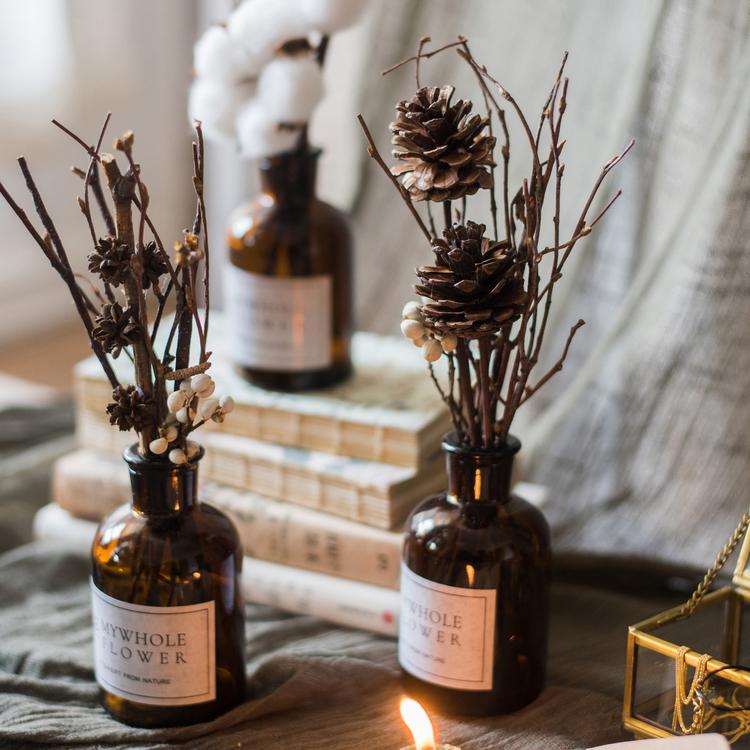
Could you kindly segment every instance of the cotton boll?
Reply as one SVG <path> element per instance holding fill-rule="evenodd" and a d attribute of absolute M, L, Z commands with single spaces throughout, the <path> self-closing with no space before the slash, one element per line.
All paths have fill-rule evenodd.
<path fill-rule="evenodd" d="M 248 52 L 230 36 L 225 26 L 212 26 L 203 35 L 196 44 L 194 48 L 194 69 L 198 77 L 235 83 L 247 79 L 257 77 L 264 61 Z"/>
<path fill-rule="evenodd" d="M 268 116 L 259 100 L 252 100 L 241 108 L 237 117 L 236 126 L 241 152 L 246 158 L 259 158 L 293 150 L 297 144 L 300 136 L 299 130 L 280 129 L 278 122 Z"/>
<path fill-rule="evenodd" d="M 251 84 L 233 84 L 223 81 L 197 78 L 191 87 L 189 101 L 189 118 L 201 120 L 206 137 L 214 141 L 235 142 L 235 119 L 240 105 L 246 100 L 252 97 L 255 87 Z"/>
<path fill-rule="evenodd" d="M 303 123 L 309 120 L 315 107 L 321 99 L 323 92 L 323 81 L 320 67 L 311 57 L 303 56 L 279 57 L 271 61 L 262 71 L 258 81 L 258 97 L 266 114 L 271 118 L 279 122 L 292 123 Z"/>
<path fill-rule="evenodd" d="M 327 33 L 338 31 L 352 25 L 358 20 L 367 4 L 366 0 L 299 0 L 299 10 L 301 15 L 309 25 L 313 29 Z"/>
<path fill-rule="evenodd" d="M 262 65 L 269 61 L 280 46 L 287 41 L 306 37 L 310 29 L 299 9 L 296 0 L 246 0 L 229 17 L 227 27 L 230 37 L 244 49 L 246 53 Z"/>

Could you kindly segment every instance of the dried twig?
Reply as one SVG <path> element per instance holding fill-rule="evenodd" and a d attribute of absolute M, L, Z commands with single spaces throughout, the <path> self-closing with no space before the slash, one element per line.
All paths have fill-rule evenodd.
<path fill-rule="evenodd" d="M 368 143 L 368 153 L 378 164 L 394 185 L 409 209 L 418 225 L 428 241 L 433 238 L 415 208 L 407 192 L 392 173 L 383 160 L 376 146 L 362 115 L 360 113 L 357 118 L 362 128 Z"/>
<path fill-rule="evenodd" d="M 149 194 L 133 155 L 133 135 L 129 131 L 115 141 L 115 148 L 124 155 L 129 168 L 123 174 L 114 156 L 99 153 L 110 117 L 106 116 L 95 145 L 91 145 L 56 119 L 53 124 L 82 147 L 90 158 L 87 170 L 73 168 L 73 172 L 84 181 L 83 195 L 77 202 L 86 222 L 95 252 L 89 257 L 90 269 L 100 277 L 101 289 L 72 270 L 66 249 L 23 157 L 19 158 L 19 166 L 44 231 L 40 232 L 0 182 L 0 192 L 54 269 L 66 283 L 94 351 L 115 391 L 108 412 L 121 428 L 137 427 L 142 454 L 148 454 L 154 437 L 165 434 L 168 409 L 166 383 L 173 382 L 176 389 L 182 381 L 210 369 L 205 334 L 208 323 L 208 311 L 201 322 L 196 303 L 199 261 L 205 259 L 202 282 L 205 300 L 208 305 L 208 250 L 203 179 L 204 173 L 202 132 L 197 125 L 193 182 L 196 193 L 196 222 L 181 248 L 179 269 L 174 266 L 148 214 Z M 122 350 L 134 363 L 136 389 L 125 389 L 119 384 L 106 353 L 117 355 Z M 169 298 L 177 299 L 177 313 L 161 359 L 155 352 L 156 334 Z M 169 442 L 185 449 L 187 436 L 207 420 L 194 421 L 199 396 L 190 397 L 190 419 L 177 425 L 177 437 Z M 96 198 L 107 230 L 107 237 L 98 238 L 91 210 L 89 188 Z M 201 346 L 200 362 L 189 364 L 192 323 L 195 319 Z M 99 181 L 99 166 L 104 169 L 114 210 L 113 218 Z M 159 304 L 153 324 L 149 329 L 148 294 L 153 294 Z M 114 296 L 114 286 L 124 291 L 126 304 Z M 168 272 L 169 280 L 163 291 L 158 278 Z M 127 337 L 117 338 L 122 325 L 128 325 Z M 155 244 L 147 243 L 146 232 L 150 232 Z"/>
<path fill-rule="evenodd" d="M 437 256 L 437 267 L 419 268 L 422 294 L 428 293 L 433 305 L 423 309 L 425 320 L 439 327 L 427 334 L 439 338 L 445 331 L 457 330 L 459 341 L 454 353 L 449 354 L 448 389 L 442 387 L 431 366 L 430 373 L 444 402 L 447 404 L 459 441 L 473 447 L 490 447 L 504 443 L 517 409 L 562 369 L 576 331 L 585 323 L 581 320 L 572 327 L 560 359 L 533 385 L 527 384 L 538 362 L 549 321 L 554 286 L 561 278 L 563 268 L 577 242 L 589 235 L 621 195 L 617 190 L 592 220 L 587 215 L 606 176 L 632 148 L 633 142 L 604 165 L 567 240 L 561 237 L 560 214 L 564 165 L 560 160 L 566 141 L 560 139 L 564 114 L 567 108 L 568 78 L 563 76 L 569 54 L 565 52 L 541 111 L 538 127 L 533 131 L 516 98 L 474 58 L 467 39 L 460 35 L 456 41 L 425 52 L 428 37 L 421 38 L 415 55 L 389 68 L 384 74 L 414 61 L 417 88 L 421 88 L 420 63 L 438 53 L 454 48 L 473 72 L 486 106 L 487 127 L 494 144 L 493 114 L 503 136 L 499 146 L 503 165 L 502 191 L 505 236 L 501 240 L 493 178 L 488 188 L 493 232 L 503 257 L 514 261 L 507 266 L 507 277 L 493 291 L 481 286 L 482 273 L 492 274 L 486 265 L 477 266 L 477 275 L 452 267 L 431 241 L 437 236 L 428 200 L 427 215 L 432 232 L 425 227 L 409 193 L 381 158 L 361 116 L 359 118 L 368 142 L 368 151 L 398 190 Z M 511 201 L 509 184 L 510 141 L 503 100 L 522 125 L 532 164 Z M 508 322 L 502 308 L 494 312 L 488 300 L 506 284 L 522 282 L 524 299 Z M 441 144 L 417 129 L 430 144 L 430 152 L 414 170 L 429 185 L 430 175 L 441 174 L 445 185 L 457 185 L 435 162 Z M 550 185 L 554 185 L 553 245 L 539 249 L 544 203 Z M 478 304 L 462 309 L 462 297 L 446 293 L 451 283 L 468 298 L 476 291 Z M 455 219 L 458 226 L 467 223 L 467 201 L 465 192 Z M 469 257 L 458 244 L 450 262 L 465 266 Z M 451 200 L 443 200 L 444 221 L 447 228 L 453 221 Z M 414 138 L 405 159 L 419 161 L 419 140 Z M 496 328 L 485 322 L 494 313 L 500 325 Z M 542 265 L 549 255 L 553 259 L 545 272 Z M 406 118 L 404 131 L 411 134 L 411 126 Z M 485 264 L 489 255 L 474 262 Z"/>

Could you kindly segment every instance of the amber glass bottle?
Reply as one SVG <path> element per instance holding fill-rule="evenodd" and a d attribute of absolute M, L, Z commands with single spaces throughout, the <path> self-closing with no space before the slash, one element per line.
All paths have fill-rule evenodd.
<path fill-rule="evenodd" d="M 329 386 L 346 378 L 351 373 L 350 342 L 352 323 L 352 240 L 347 220 L 341 212 L 315 197 L 316 166 L 321 151 L 305 149 L 267 158 L 260 164 L 261 194 L 231 216 L 228 236 L 229 262 L 225 270 L 225 305 L 230 323 L 233 356 L 240 370 L 250 382 L 270 389 L 299 390 Z"/>
<path fill-rule="evenodd" d="M 448 491 L 429 498 L 415 509 L 408 522 L 402 563 L 399 657 L 407 692 L 437 710 L 458 715 L 488 715 L 515 711 L 535 699 L 544 687 L 545 676 L 550 568 L 549 528 L 541 512 L 510 492 L 512 461 L 521 444 L 510 436 L 504 449 L 487 451 L 462 448 L 449 435 L 443 443 L 448 469 Z"/>
<path fill-rule="evenodd" d="M 189 463 L 177 466 L 167 461 L 144 458 L 132 447 L 124 456 L 129 467 L 133 496 L 133 504 L 119 509 L 101 523 L 92 546 L 92 602 L 96 674 L 104 707 L 119 720 L 135 726 L 170 726 L 207 721 L 238 704 L 244 696 L 244 615 L 240 583 L 242 549 L 235 527 L 223 513 L 196 500 L 199 455 Z"/>

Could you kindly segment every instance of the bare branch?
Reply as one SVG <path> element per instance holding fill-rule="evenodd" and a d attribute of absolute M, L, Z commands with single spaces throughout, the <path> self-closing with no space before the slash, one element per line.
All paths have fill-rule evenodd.
<path fill-rule="evenodd" d="M 519 406 L 524 403 L 556 374 L 562 370 L 566 358 L 573 339 L 578 329 L 585 325 L 585 321 L 579 319 L 577 323 L 571 327 L 562 355 L 548 372 L 533 386 L 525 386 L 523 396 L 519 402 Z"/>
<path fill-rule="evenodd" d="M 382 158 L 376 146 L 362 115 L 360 113 L 357 118 L 363 130 L 368 143 L 368 153 L 378 164 L 396 188 L 412 214 L 421 230 L 429 242 L 433 239 L 430 233 L 416 210 L 411 199 L 406 190 L 392 173 Z"/>

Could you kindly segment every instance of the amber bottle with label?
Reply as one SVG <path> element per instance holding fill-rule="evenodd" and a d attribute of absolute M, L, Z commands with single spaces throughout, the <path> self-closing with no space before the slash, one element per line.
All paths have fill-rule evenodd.
<path fill-rule="evenodd" d="M 108 516 L 99 527 L 92 548 L 92 604 L 95 669 L 104 707 L 116 718 L 131 725 L 152 727 L 189 724 L 210 720 L 242 701 L 245 687 L 244 648 L 244 615 L 240 582 L 242 551 L 236 528 L 222 512 L 197 500 L 197 468 L 202 452 L 188 464 L 174 465 L 166 459 L 143 458 L 133 447 L 125 452 L 133 491 L 133 502 Z"/>
<path fill-rule="evenodd" d="M 512 461 L 521 444 L 510 436 L 502 450 L 473 450 L 460 446 L 450 435 L 443 443 L 448 469 L 448 491 L 429 498 L 416 508 L 408 520 L 402 565 L 399 658 L 407 691 L 428 706 L 446 713 L 462 715 L 488 715 L 514 711 L 533 701 L 543 689 L 545 677 L 550 569 L 549 528 L 540 510 L 510 493 Z"/>
<path fill-rule="evenodd" d="M 329 386 L 346 378 L 351 373 L 350 342 L 352 323 L 352 242 L 348 223 L 342 212 L 315 197 L 316 167 L 320 151 L 306 148 L 265 159 L 260 165 L 261 194 L 231 216 L 228 239 L 229 261 L 224 270 L 225 307 L 231 332 L 231 353 L 239 369 L 250 382 L 266 388 L 282 390 L 301 390 Z"/>

